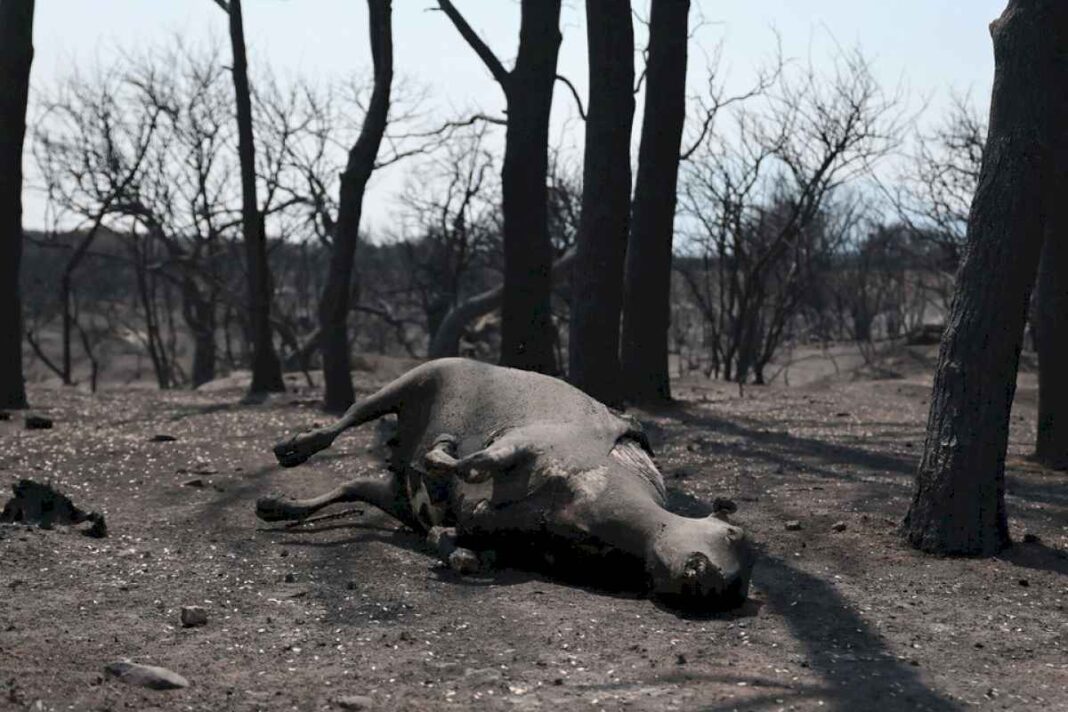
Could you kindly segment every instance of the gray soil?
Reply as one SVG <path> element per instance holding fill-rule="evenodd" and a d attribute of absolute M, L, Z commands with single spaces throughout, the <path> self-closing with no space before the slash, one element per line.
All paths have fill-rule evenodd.
<path fill-rule="evenodd" d="M 1008 460 L 1008 503 L 1016 546 L 993 559 L 943 559 L 917 554 L 901 544 L 895 530 L 906 508 L 922 439 L 929 385 L 919 376 L 880 380 L 821 379 L 800 387 L 738 387 L 695 379 L 678 383 L 679 405 L 658 413 L 638 413 L 651 431 L 674 509 L 705 514 L 716 496 L 732 498 L 740 507 L 734 517 L 762 546 L 750 602 L 739 611 L 702 618 L 681 616 L 640 595 L 588 589 L 511 569 L 463 579 L 441 566 L 417 536 L 373 509 L 338 506 L 340 516 L 289 528 L 265 525 L 252 514 L 255 498 L 273 492 L 299 496 L 315 495 L 350 477 L 381 470 L 373 426 L 358 429 L 297 470 L 280 470 L 269 449 L 277 438 L 326 420 L 316 409 L 317 394 L 294 378 L 289 393 L 244 406 L 240 377 L 194 392 L 163 393 L 130 387 L 89 395 L 76 390 L 37 386 L 30 393 L 36 411 L 56 419 L 53 430 L 24 430 L 21 417 L 0 423 L 0 484 L 5 498 L 20 477 L 52 482 L 82 509 L 105 512 L 110 536 L 95 540 L 65 527 L 0 526 L 0 710 L 275 710 L 372 709 L 633 710 L 845 710 L 1068 709 L 1068 475 L 1041 469 L 1026 459 L 1035 430 L 1034 378 L 1022 377 Z M 148 691 L 105 676 L 106 665 L 123 659 L 167 668 L 188 679 L 189 688 Z M 361 392 L 371 392 L 407 363 L 356 374 Z M 206 608 L 208 623 L 185 629 L 179 611 L 188 605 Z"/>

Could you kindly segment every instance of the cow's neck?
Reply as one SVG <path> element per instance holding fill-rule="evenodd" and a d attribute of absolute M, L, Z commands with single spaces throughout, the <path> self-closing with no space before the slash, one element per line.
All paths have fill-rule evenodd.
<path fill-rule="evenodd" d="M 628 554 L 644 558 L 658 535 L 678 517 L 664 509 L 649 492 L 647 488 L 637 483 L 632 486 L 615 487 L 603 495 L 587 512 L 585 518 L 589 533 L 596 538 Z"/>

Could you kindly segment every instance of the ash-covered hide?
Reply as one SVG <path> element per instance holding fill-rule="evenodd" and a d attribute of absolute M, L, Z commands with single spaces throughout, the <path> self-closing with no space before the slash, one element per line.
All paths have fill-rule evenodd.
<path fill-rule="evenodd" d="M 332 443 L 345 429 L 392 414 L 397 415 L 397 428 L 390 440 L 389 468 L 393 475 L 388 485 L 357 479 L 324 496 L 303 500 L 262 499 L 256 509 L 263 520 L 300 519 L 332 502 L 368 500 L 433 538 L 470 551 L 494 551 L 499 560 L 526 556 L 558 568 L 568 559 L 577 570 L 596 571 L 599 578 L 627 568 L 638 572 L 656 594 L 705 605 L 739 601 L 746 596 L 753 559 L 752 549 L 742 530 L 716 517 L 686 518 L 665 509 L 665 487 L 638 422 L 614 411 L 565 382 L 544 375 L 460 359 L 442 359 L 419 366 L 356 405 L 336 424 L 281 441 L 274 450 L 281 464 L 294 467 Z M 441 527 L 451 530 L 447 538 L 433 532 Z"/>

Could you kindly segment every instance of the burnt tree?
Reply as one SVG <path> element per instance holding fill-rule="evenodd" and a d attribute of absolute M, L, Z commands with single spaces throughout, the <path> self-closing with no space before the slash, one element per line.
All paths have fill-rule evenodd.
<path fill-rule="evenodd" d="M 1047 216 L 1046 236 L 1040 262 L 1033 324 L 1038 360 L 1038 374 L 1039 386 L 1037 436 L 1035 446 L 1035 458 L 1040 462 L 1055 469 L 1068 469 L 1068 372 L 1065 368 L 1065 362 L 1068 357 L 1068 246 L 1065 242 L 1065 236 L 1068 231 L 1068 213 L 1062 205 L 1053 205 Z M 1060 183 L 1057 192 L 1062 197 L 1068 194 L 1068 183 L 1065 179 L 1065 170 L 1068 166 L 1068 159 L 1062 150 L 1059 156 L 1058 170 Z"/>
<path fill-rule="evenodd" d="M 935 379 L 923 456 L 917 474 L 915 494 L 902 528 L 910 544 L 925 551 L 949 554 L 992 554 L 1010 544 L 1004 498 L 1004 468 L 1010 415 L 1024 325 L 1046 228 L 1046 216 L 1059 197 L 1056 158 L 1066 119 L 1064 88 L 1068 83 L 1068 5 L 1050 0 L 1010 0 L 1004 14 L 991 25 L 996 67 L 988 134 L 979 181 L 969 217 L 968 245 L 942 342 Z"/>
<path fill-rule="evenodd" d="M 623 314 L 621 342 L 621 363 L 626 400 L 637 403 L 667 401 L 671 399 L 668 365 L 668 333 L 670 326 L 670 296 L 672 248 L 680 147 L 685 117 L 685 85 L 686 79 L 689 0 L 653 0 L 651 6 L 644 115 L 625 266 Z"/>
<path fill-rule="evenodd" d="M 22 162 L 30 70 L 33 57 L 32 32 L 34 0 L 0 0 L 0 408 L 22 408 L 27 406 L 22 363 L 22 319 L 19 276 L 23 242 L 22 221 Z"/>
<path fill-rule="evenodd" d="M 250 393 L 279 392 L 285 390 L 280 363 L 272 340 L 271 307 L 273 289 L 267 255 L 267 246 L 263 216 L 258 206 L 252 111 L 242 13 L 241 0 L 215 0 L 227 13 L 229 20 L 229 33 L 233 58 L 232 73 L 235 95 L 242 194 L 242 213 L 249 302 L 249 321 L 252 351 Z"/>
<path fill-rule="evenodd" d="M 368 0 L 370 41 L 374 71 L 374 83 L 370 101 L 359 136 L 349 152 L 347 162 L 340 180 L 338 212 L 328 273 L 318 308 L 320 341 L 325 389 L 324 406 L 329 411 L 344 411 L 354 400 L 347 325 L 353 289 L 353 263 L 358 242 L 358 232 L 365 188 L 375 167 L 376 158 L 387 125 L 393 72 L 393 54 L 390 0 Z"/>
<path fill-rule="evenodd" d="M 549 121 L 561 34 L 559 30 L 561 0 L 522 0 L 519 47 L 514 68 L 509 72 L 448 0 L 440 0 L 439 5 L 487 67 L 504 92 L 507 106 L 506 142 L 502 176 L 502 209 L 504 225 L 504 283 L 502 299 L 501 348 L 501 365 L 543 372 L 555 372 L 557 367 L 553 349 L 553 330 L 550 305 L 553 254 L 548 230 L 547 189 Z"/>
<path fill-rule="evenodd" d="M 634 104 L 634 38 L 629 0 L 586 0 L 587 19 L 589 82 L 589 100 L 586 123 L 582 207 L 572 285 L 569 343 L 569 380 L 595 398 L 610 405 L 622 402 L 619 351 L 620 319 L 622 304 L 624 262 L 628 236 L 631 180 L 630 143 Z"/>

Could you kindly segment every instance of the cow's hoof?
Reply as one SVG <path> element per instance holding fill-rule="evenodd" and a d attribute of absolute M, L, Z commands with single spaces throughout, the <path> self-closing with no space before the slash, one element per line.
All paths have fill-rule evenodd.
<path fill-rule="evenodd" d="M 269 497 L 257 499 L 256 508 L 256 513 L 257 517 L 264 521 L 272 522 L 277 521 L 294 520 L 303 518 L 303 513 L 299 509 L 288 503 L 277 498 Z"/>
<path fill-rule="evenodd" d="M 331 438 L 317 431 L 302 433 L 291 438 L 280 442 L 274 446 L 273 451 L 279 463 L 284 467 L 295 467 L 307 461 L 312 455 L 330 445 Z"/>

